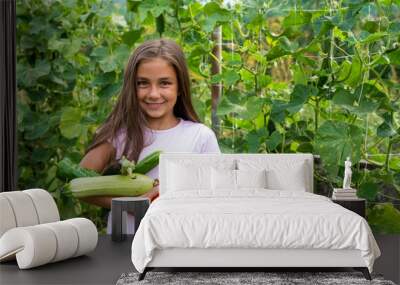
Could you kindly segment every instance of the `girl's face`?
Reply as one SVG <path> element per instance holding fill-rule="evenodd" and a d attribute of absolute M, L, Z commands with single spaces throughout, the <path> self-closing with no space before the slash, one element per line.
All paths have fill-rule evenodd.
<path fill-rule="evenodd" d="M 169 120 L 174 121 L 175 117 L 173 113 L 173 109 L 177 99 L 178 93 L 178 82 L 175 70 L 167 61 L 161 58 L 155 58 L 153 59 L 145 60 L 140 63 L 137 70 L 137 75 L 136 79 L 137 85 L 136 87 L 138 100 L 140 107 L 144 112 L 148 120 L 153 122 L 156 121 L 160 121 L 169 122 Z"/>

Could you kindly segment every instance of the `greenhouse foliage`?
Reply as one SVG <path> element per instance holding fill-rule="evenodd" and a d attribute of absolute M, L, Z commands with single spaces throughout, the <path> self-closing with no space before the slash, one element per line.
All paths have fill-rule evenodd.
<path fill-rule="evenodd" d="M 100 229 L 104 228 L 104 211 L 73 199 L 63 193 L 64 182 L 57 177 L 57 162 L 67 156 L 78 164 L 96 129 L 104 120 L 111 109 L 121 85 L 124 65 L 135 46 L 147 39 L 163 37 L 171 38 L 182 44 L 191 70 L 193 97 L 196 109 L 204 123 L 211 126 L 211 84 L 223 83 L 223 92 L 216 112 L 221 124 L 212 126 L 217 132 L 222 152 L 283 153 L 310 152 L 316 156 L 315 178 L 317 194 L 331 195 L 333 187 L 341 187 L 344 160 L 349 155 L 353 163 L 353 182 L 359 196 L 368 199 L 368 220 L 374 232 L 389 233 L 400 233 L 400 13 L 400 0 L 364 1 L 360 0 L 302 1 L 289 0 L 212 2 L 188 0 L 103 1 L 99 0 L 17 0 L 18 153 L 19 188 L 39 187 L 47 189 L 55 197 L 63 219 L 83 215 L 91 218 Z M 211 62 L 218 60 L 212 53 L 215 42 L 211 36 L 219 26 L 222 32 L 222 73 L 211 76 Z"/>

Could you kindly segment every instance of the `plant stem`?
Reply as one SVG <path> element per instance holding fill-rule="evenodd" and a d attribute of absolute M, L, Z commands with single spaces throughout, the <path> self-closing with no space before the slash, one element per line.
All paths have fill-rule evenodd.
<path fill-rule="evenodd" d="M 317 96 L 315 103 L 316 101 L 315 112 L 315 117 L 314 122 L 315 120 L 315 132 L 317 131 L 319 122 L 318 120 L 319 116 L 320 108 L 319 104 L 320 102 L 319 98 Z"/>
<path fill-rule="evenodd" d="M 390 137 L 389 136 L 389 140 L 387 149 L 386 154 L 385 165 L 384 167 L 386 172 L 390 171 L 389 170 L 389 166 L 390 156 L 392 145 L 392 141 Z"/>
<path fill-rule="evenodd" d="M 383 196 L 383 197 L 391 199 L 395 201 L 400 201 L 400 199 L 396 198 L 386 194 L 379 192 L 378 195 Z"/>

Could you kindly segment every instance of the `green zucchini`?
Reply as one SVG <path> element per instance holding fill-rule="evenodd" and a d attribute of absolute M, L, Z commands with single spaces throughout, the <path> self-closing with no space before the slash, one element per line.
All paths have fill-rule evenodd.
<path fill-rule="evenodd" d="M 93 177 L 100 176 L 100 174 L 93 170 L 83 168 L 76 164 L 72 162 L 69 158 L 65 157 L 64 159 L 58 162 L 58 166 L 57 175 L 60 178 L 70 180 L 75 178 L 84 177 Z"/>
<path fill-rule="evenodd" d="M 106 169 L 102 175 L 112 175 L 119 174 L 126 175 L 130 172 L 128 172 L 128 168 L 131 168 L 133 173 L 136 173 L 145 174 L 159 164 L 159 156 L 161 152 L 162 151 L 156 151 L 143 158 L 136 166 L 134 162 L 129 161 L 126 157 L 122 157 L 119 163 L 110 166 Z"/>
<path fill-rule="evenodd" d="M 139 196 L 147 192 L 154 187 L 153 186 L 154 180 L 146 175 L 138 174 L 134 174 L 131 176 L 119 175 L 115 175 L 92 177 L 86 177 L 76 178 L 70 181 L 66 190 L 71 193 L 74 197 L 79 198 L 93 196 Z"/>
<path fill-rule="evenodd" d="M 154 152 L 147 156 L 136 164 L 134 171 L 134 173 L 146 174 L 148 172 L 158 165 L 159 161 L 159 157 L 162 151 L 154 151 Z"/>

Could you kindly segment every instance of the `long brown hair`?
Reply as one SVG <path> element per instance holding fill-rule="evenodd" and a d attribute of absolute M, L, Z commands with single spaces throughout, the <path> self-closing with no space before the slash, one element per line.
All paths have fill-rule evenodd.
<path fill-rule="evenodd" d="M 137 47 L 130 57 L 125 70 L 123 84 L 117 102 L 109 116 L 96 132 L 92 143 L 86 151 L 86 153 L 100 145 L 108 141 L 116 138 L 120 131 L 126 131 L 126 137 L 125 146 L 122 154 L 132 160 L 137 161 L 144 146 L 144 126 L 147 124 L 145 115 L 139 106 L 136 89 L 136 80 L 138 67 L 142 61 L 148 59 L 161 58 L 169 62 L 174 68 L 178 81 L 178 94 L 176 103 L 174 107 L 174 115 L 183 119 L 199 123 L 199 119 L 193 107 L 191 99 L 190 83 L 189 72 L 183 51 L 178 44 L 171 40 L 165 39 L 147 41 Z"/>

